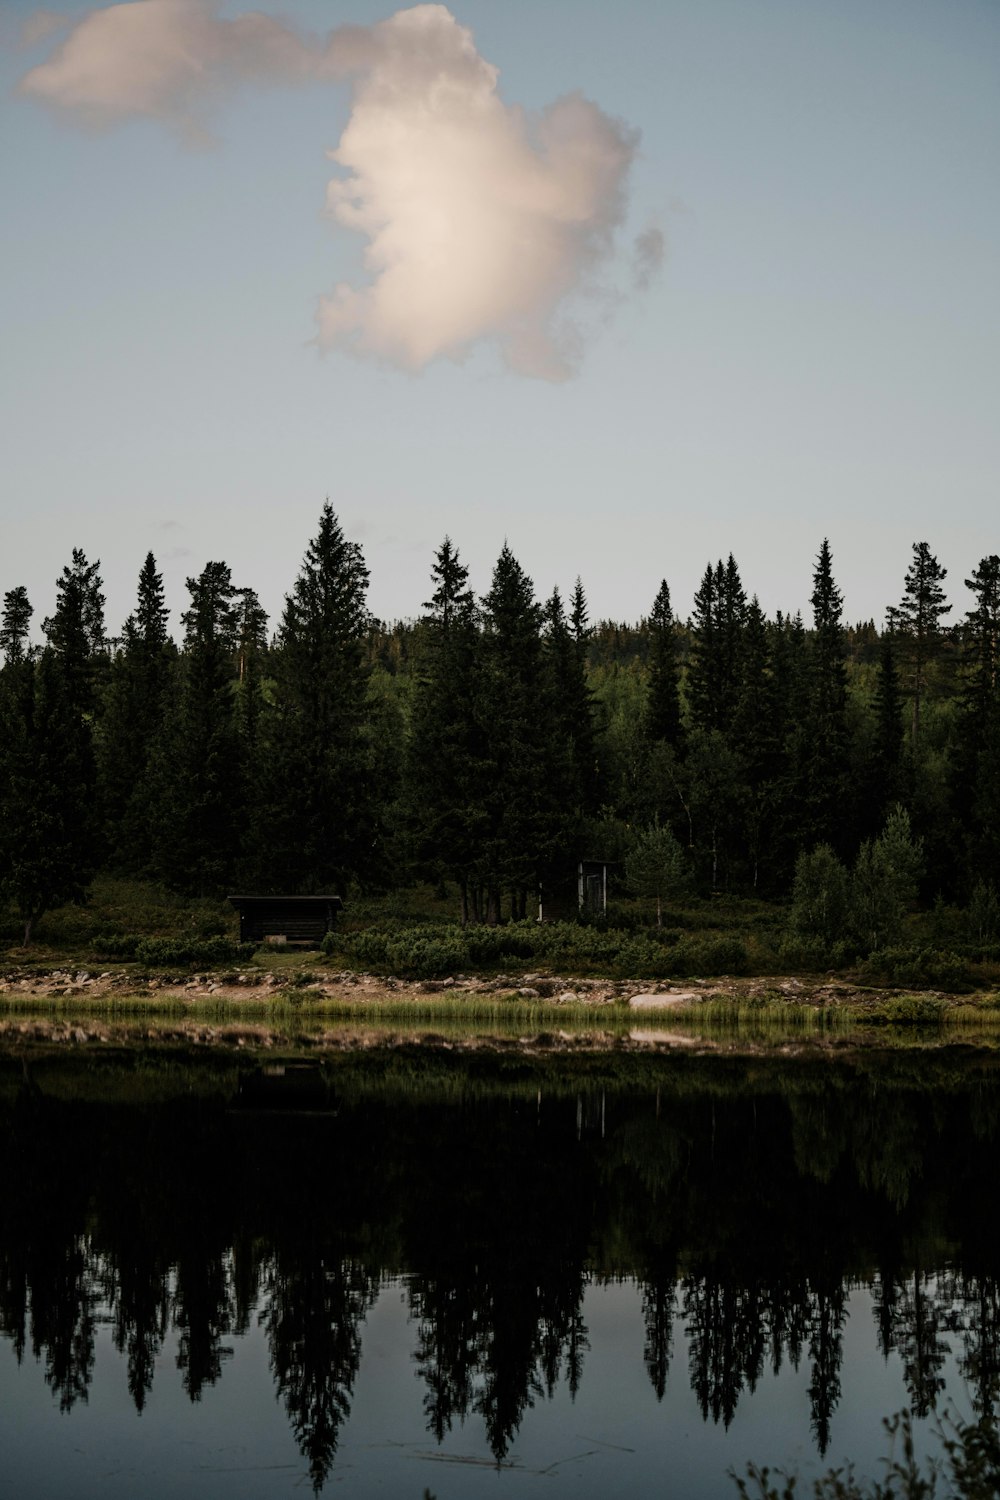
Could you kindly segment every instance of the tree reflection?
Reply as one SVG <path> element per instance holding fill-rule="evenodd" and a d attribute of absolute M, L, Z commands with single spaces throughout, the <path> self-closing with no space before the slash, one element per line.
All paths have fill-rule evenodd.
<path fill-rule="evenodd" d="M 923 1416 L 940 1399 L 950 1351 L 980 1413 L 993 1413 L 1000 1398 L 1000 1245 L 991 1205 L 1000 1116 L 980 1084 L 924 1094 L 840 1079 L 780 1089 L 685 1087 L 645 1094 L 561 1095 L 528 1108 L 516 1093 L 486 1101 L 339 1099 L 336 1115 L 237 1118 L 220 1106 L 172 1104 L 170 1112 L 60 1104 L 33 1091 L 0 1111 L 0 1329 L 19 1361 L 30 1349 L 62 1411 L 88 1398 L 99 1328 L 108 1327 L 134 1407 L 143 1412 L 168 1345 L 192 1401 L 221 1379 L 241 1335 L 257 1323 L 264 1331 L 274 1385 L 317 1493 L 329 1479 L 356 1396 L 368 1313 L 384 1285 L 403 1277 L 411 1317 L 412 1355 L 428 1431 L 439 1444 L 462 1423 L 479 1422 L 497 1464 L 507 1463 L 532 1405 L 580 1390 L 591 1354 L 584 1307 L 588 1287 L 621 1281 L 638 1285 L 644 1331 L 635 1351 L 660 1402 L 671 1379 L 687 1379 L 705 1421 L 728 1426 L 769 1370 L 802 1369 L 815 1445 L 825 1454 L 837 1420 L 848 1295 L 857 1286 L 870 1291 L 874 1340 L 886 1359 L 898 1359 L 911 1409 Z"/>
<path fill-rule="evenodd" d="M 261 1320 L 267 1332 L 271 1366 L 278 1394 L 284 1402 L 297 1443 L 307 1462 L 314 1490 L 319 1493 L 335 1460 L 340 1430 L 350 1414 L 352 1394 L 361 1359 L 361 1325 L 378 1292 L 379 1277 L 357 1261 L 330 1261 L 321 1253 L 305 1264 L 280 1254 L 267 1271 Z"/>

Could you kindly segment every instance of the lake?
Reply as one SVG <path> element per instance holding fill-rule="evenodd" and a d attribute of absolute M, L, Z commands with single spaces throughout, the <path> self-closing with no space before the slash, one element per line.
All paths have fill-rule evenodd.
<path fill-rule="evenodd" d="M 881 1419 L 907 1405 L 915 1412 L 919 1447 L 934 1448 L 939 1413 L 991 1411 L 1000 1389 L 1000 1237 L 997 1232 L 1000 1066 L 993 1051 L 966 1047 L 769 1056 L 455 1054 L 430 1047 L 264 1058 L 155 1046 L 30 1050 L 0 1063 L 0 1495 L 266 1497 L 296 1492 L 461 1500 L 489 1495 L 730 1497 L 749 1459 L 814 1473 L 846 1460 L 875 1475 L 888 1446 Z"/>

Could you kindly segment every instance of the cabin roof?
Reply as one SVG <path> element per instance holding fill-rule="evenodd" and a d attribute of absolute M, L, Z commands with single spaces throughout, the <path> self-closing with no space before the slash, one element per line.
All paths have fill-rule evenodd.
<path fill-rule="evenodd" d="M 228 901 L 239 909 L 269 908 L 273 910 L 310 909 L 318 909 L 328 907 L 342 908 L 342 897 L 333 894 L 319 895 L 285 895 L 231 895 L 227 897 Z"/>

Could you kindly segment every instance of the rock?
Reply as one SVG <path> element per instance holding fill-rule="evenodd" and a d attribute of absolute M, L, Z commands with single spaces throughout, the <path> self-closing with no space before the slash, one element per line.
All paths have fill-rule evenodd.
<path fill-rule="evenodd" d="M 655 1009 L 662 1009 L 685 1005 L 700 1000 L 701 996 L 697 991 L 675 991 L 663 993 L 643 993 L 631 996 L 628 1000 L 629 1008 L 642 1010 Z"/>

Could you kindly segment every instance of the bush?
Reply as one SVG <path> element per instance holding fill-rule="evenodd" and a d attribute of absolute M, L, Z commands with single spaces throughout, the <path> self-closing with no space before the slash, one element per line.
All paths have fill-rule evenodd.
<path fill-rule="evenodd" d="M 255 945 L 251 943 L 242 944 L 223 937 L 200 939 L 149 938 L 130 934 L 114 934 L 94 939 L 93 950 L 98 958 L 135 962 L 150 967 L 190 966 L 205 967 L 249 959 L 255 951 Z"/>
<path fill-rule="evenodd" d="M 860 967 L 860 972 L 865 976 L 885 983 L 916 988 L 936 988 L 952 991 L 963 991 L 971 988 L 971 975 L 967 961 L 958 954 L 929 949 L 918 950 L 902 948 L 890 948 L 871 954 Z"/>
<path fill-rule="evenodd" d="M 821 844 L 813 850 L 800 854 L 796 862 L 790 923 L 792 930 L 798 937 L 821 943 L 826 947 L 843 937 L 847 924 L 849 901 L 849 881 L 847 871 L 828 844 Z"/>

